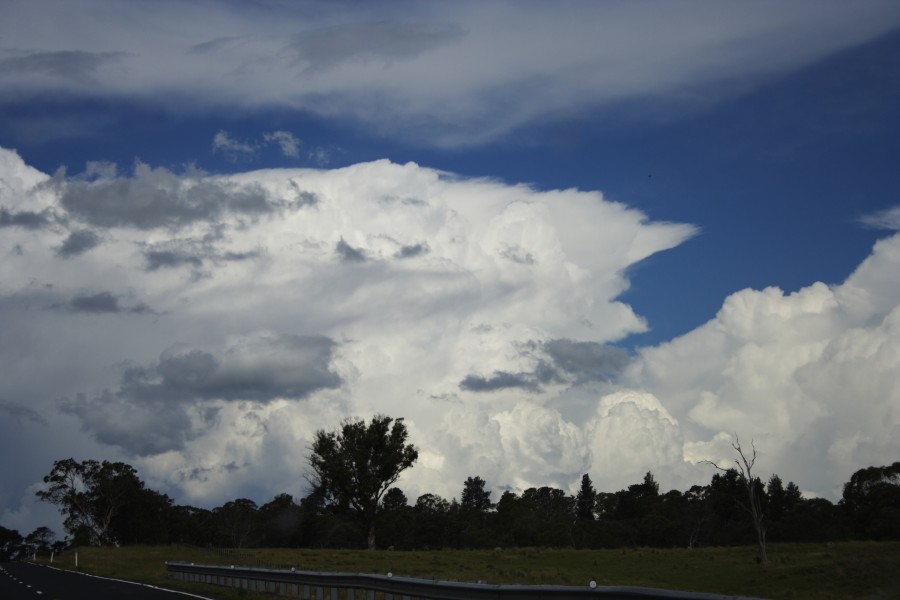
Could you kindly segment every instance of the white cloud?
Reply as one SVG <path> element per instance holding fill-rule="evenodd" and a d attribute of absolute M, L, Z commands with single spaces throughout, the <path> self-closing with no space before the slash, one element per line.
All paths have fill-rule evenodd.
<path fill-rule="evenodd" d="M 264 500 L 278 492 L 303 493 L 306 446 L 313 430 L 335 427 L 347 415 L 367 416 L 377 412 L 405 418 L 423 458 L 400 483 L 411 498 L 426 491 L 454 497 L 467 476 L 481 475 L 493 486 L 517 489 L 550 483 L 573 490 L 584 471 L 604 490 L 620 489 L 652 470 L 663 487 L 686 488 L 711 476 L 697 461 L 731 459 L 730 434 L 757 441 L 760 467 L 830 498 L 856 468 L 891 461 L 900 449 L 900 234 L 880 240 L 867 260 L 841 285 L 815 284 L 788 295 L 775 288 L 741 291 L 727 298 L 715 319 L 684 336 L 640 353 L 631 363 L 607 344 L 644 328 L 643 320 L 617 298 L 626 288 L 629 265 L 680 243 L 695 233 L 691 226 L 650 222 L 639 212 L 605 200 L 599 192 L 547 191 L 484 179 L 466 179 L 414 165 L 378 161 L 330 171 L 303 169 L 257 171 L 224 177 L 140 167 L 134 176 L 117 176 L 107 165 L 100 180 L 51 178 L 29 167 L 13 152 L 0 149 L 0 187 L 5 214 L 0 265 L 0 359 L 9 368 L 0 383 L 2 405 L 26 418 L 23 426 L 41 439 L 25 465 L 7 464 L 25 434 L 0 422 L 0 465 L 15 483 L 0 499 L 15 515 L 22 495 L 62 455 L 120 458 L 136 464 L 151 483 L 187 502 L 214 504 L 242 495 Z M 88 223 L 96 235 L 89 250 L 60 256 L 60 248 Z M 342 260 L 341 241 L 360 255 L 357 261 Z"/>
<path fill-rule="evenodd" d="M 863 216 L 860 220 L 862 224 L 873 228 L 900 231 L 900 206 L 896 206 L 873 214 Z"/>
<path fill-rule="evenodd" d="M 280 130 L 267 133 L 263 136 L 266 142 L 277 144 L 285 157 L 299 157 L 300 140 L 290 132 Z"/>
<path fill-rule="evenodd" d="M 622 369 L 627 358 L 604 345 L 645 327 L 641 318 L 615 298 L 629 285 L 624 273 L 638 260 L 681 243 L 695 233 L 693 226 L 650 222 L 642 213 L 605 200 L 599 192 L 545 191 L 483 179 L 466 179 L 414 165 L 378 161 L 330 171 L 301 169 L 258 171 L 223 177 L 170 171 L 139 164 L 132 175 L 118 176 L 106 165 L 101 178 L 52 179 L 25 166 L 16 154 L 0 149 L 0 183 L 14 215 L 47 213 L 47 222 L 11 219 L 0 239 L 0 319 L 10 324 L 0 341 L 0 358 L 15 366 L 0 382 L 0 399 L 46 418 L 45 435 L 98 457 L 126 459 L 180 500 L 213 503 L 249 493 L 262 500 L 281 491 L 302 492 L 306 447 L 313 430 L 337 426 L 345 416 L 381 413 L 406 418 L 424 459 L 402 483 L 409 492 L 455 495 L 466 476 L 478 474 L 498 485 L 567 485 L 588 468 L 590 448 L 583 425 L 552 403 L 568 386 L 599 382 Z M 88 225 L 94 233 L 89 249 L 60 256 L 60 247 Z M 36 449 L 39 469 L 48 469 L 60 448 Z M 341 241 L 360 259 L 342 260 Z M 489 384 L 465 387 L 464 380 L 480 377 Z M 45 473 L 30 471 L 31 483 Z M 597 363 L 578 359 L 581 351 Z"/>
<path fill-rule="evenodd" d="M 693 465 L 685 461 L 683 433 L 679 423 L 653 394 L 635 390 L 623 390 L 602 397 L 594 413 L 585 425 L 591 452 L 590 473 L 597 489 L 608 491 L 618 490 L 640 481 L 646 472 L 651 471 L 664 488 L 686 489 L 692 484 L 705 482 L 705 474 Z"/>
<path fill-rule="evenodd" d="M 872 254 L 844 283 L 831 287 L 818 283 L 788 295 L 775 288 L 741 291 L 729 297 L 714 320 L 672 342 L 644 350 L 625 376 L 628 384 L 653 391 L 680 422 L 686 441 L 686 456 L 691 460 L 732 458 L 733 451 L 721 441 L 734 432 L 744 440 L 755 439 L 760 453 L 759 468 L 797 482 L 820 495 L 833 498 L 854 471 L 865 466 L 891 463 L 900 451 L 900 288 L 896 275 L 900 270 L 900 235 L 878 241 Z"/>
<path fill-rule="evenodd" d="M 704 1 L 603 3 L 572 1 L 523 5 L 515 2 L 404 3 L 379 3 L 377 10 L 354 4 L 323 5 L 301 2 L 272 6 L 224 2 L 184 3 L 93 0 L 76 5 L 40 0 L 7 4 L 0 30 L 5 49 L 0 53 L 0 86 L 9 96 L 54 91 L 152 100 L 181 111 L 228 107 L 287 107 L 330 117 L 352 118 L 371 131 L 411 139 L 421 144 L 453 146 L 489 142 L 526 123 L 630 101 L 659 102 L 677 110 L 691 110 L 748 89 L 782 73 L 886 33 L 900 24 L 900 7 L 891 0 L 800 0 L 792 2 L 710 3 Z M 92 15 L 104 13 L 109 27 L 99 31 Z"/>
<path fill-rule="evenodd" d="M 252 158 L 258 150 L 258 145 L 240 141 L 234 138 L 227 131 L 221 130 L 213 137 L 212 149 L 213 153 L 220 153 L 230 160 L 235 161 Z"/>

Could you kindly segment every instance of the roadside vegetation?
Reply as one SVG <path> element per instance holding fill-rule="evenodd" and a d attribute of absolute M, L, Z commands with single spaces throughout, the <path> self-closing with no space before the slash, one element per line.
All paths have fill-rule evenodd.
<path fill-rule="evenodd" d="M 222 598 L 238 597 L 239 592 L 211 586 L 181 583 L 168 578 L 164 562 L 182 560 L 204 564 L 219 564 L 351 573 L 376 573 L 475 582 L 587 586 L 591 579 L 601 586 L 637 586 L 781 599 L 900 598 L 900 583 L 895 576 L 900 560 L 900 542 L 844 542 L 833 544 L 771 544 L 769 565 L 758 565 L 755 546 L 691 549 L 642 548 L 585 550 L 528 548 L 496 550 L 370 551 L 360 550 L 259 549 L 223 550 L 201 549 L 178 546 L 87 547 L 69 550 L 54 558 L 55 567 L 74 569 L 75 551 L 79 556 L 79 571 L 186 590 Z M 39 557 L 40 562 L 49 562 L 49 557 Z"/>

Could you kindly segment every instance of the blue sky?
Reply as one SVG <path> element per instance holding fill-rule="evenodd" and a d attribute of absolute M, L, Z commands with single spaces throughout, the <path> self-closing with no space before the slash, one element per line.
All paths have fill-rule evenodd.
<path fill-rule="evenodd" d="M 895 256 L 900 157 L 900 10 L 894 2 L 696 3 L 376 3 L 66 3 L 11 2 L 0 36 L 0 147 L 6 150 L 0 200 L 5 216 L 0 319 L 18 324 L 0 345 L 12 363 L 0 389 L 0 415 L 17 434 L 56 440 L 23 465 L 1 464 L 11 484 L 0 498 L 0 522 L 27 529 L 47 514 L 29 496 L 54 459 L 73 454 L 124 459 L 180 501 L 212 504 L 243 494 L 262 502 L 280 491 L 303 492 L 299 466 L 276 454 L 350 414 L 385 412 L 407 417 L 425 447 L 407 492 L 459 493 L 452 482 L 478 473 L 498 488 L 576 484 L 586 470 L 603 489 L 619 489 L 652 468 L 664 484 L 682 488 L 709 478 L 699 461 L 727 459 L 733 433 L 761 440 L 771 469 L 814 495 L 833 497 L 855 468 L 891 462 L 900 446 L 898 404 Z M 872 371 L 822 392 L 812 374 L 871 365 Z M 845 351 L 862 331 L 872 339 L 868 362 Z M 852 420 L 844 397 L 878 396 Z M 290 378 L 277 366 L 289 359 L 304 365 Z M 429 206 L 429 217 L 410 215 L 401 206 Z M 167 420 L 155 413 L 179 397 Z M 364 202 L 377 189 L 380 213 Z M 422 362 L 419 348 L 430 348 L 436 359 Z M 68 361 L 80 346 L 92 357 Z"/>

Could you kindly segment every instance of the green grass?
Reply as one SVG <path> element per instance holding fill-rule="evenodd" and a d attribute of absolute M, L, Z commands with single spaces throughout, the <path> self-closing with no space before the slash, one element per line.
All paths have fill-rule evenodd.
<path fill-rule="evenodd" d="M 301 570 L 358 573 L 381 573 L 473 582 L 568 585 L 587 585 L 592 579 L 600 585 L 624 585 L 783 599 L 900 598 L 900 583 L 895 576 L 900 564 L 900 542 L 852 542 L 829 545 L 815 544 L 769 545 L 769 565 L 756 564 L 754 548 L 578 550 L 518 549 L 487 551 L 433 551 L 413 552 L 283 549 L 254 549 L 235 551 L 213 551 L 173 546 L 78 549 L 80 571 L 228 598 L 249 596 L 213 587 L 180 584 L 168 578 L 164 561 L 186 560 L 200 564 L 232 564 L 241 566 L 294 567 Z M 74 550 L 55 558 L 54 565 L 63 568 L 74 568 Z"/>

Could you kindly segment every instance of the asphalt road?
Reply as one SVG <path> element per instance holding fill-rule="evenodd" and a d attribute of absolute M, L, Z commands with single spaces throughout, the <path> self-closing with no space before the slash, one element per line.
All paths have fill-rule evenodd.
<path fill-rule="evenodd" d="M 0 562 L 0 599 L 5 600 L 114 600 L 118 599 L 141 600 L 183 600 L 202 597 L 137 584 L 107 579 L 21 562 Z"/>

